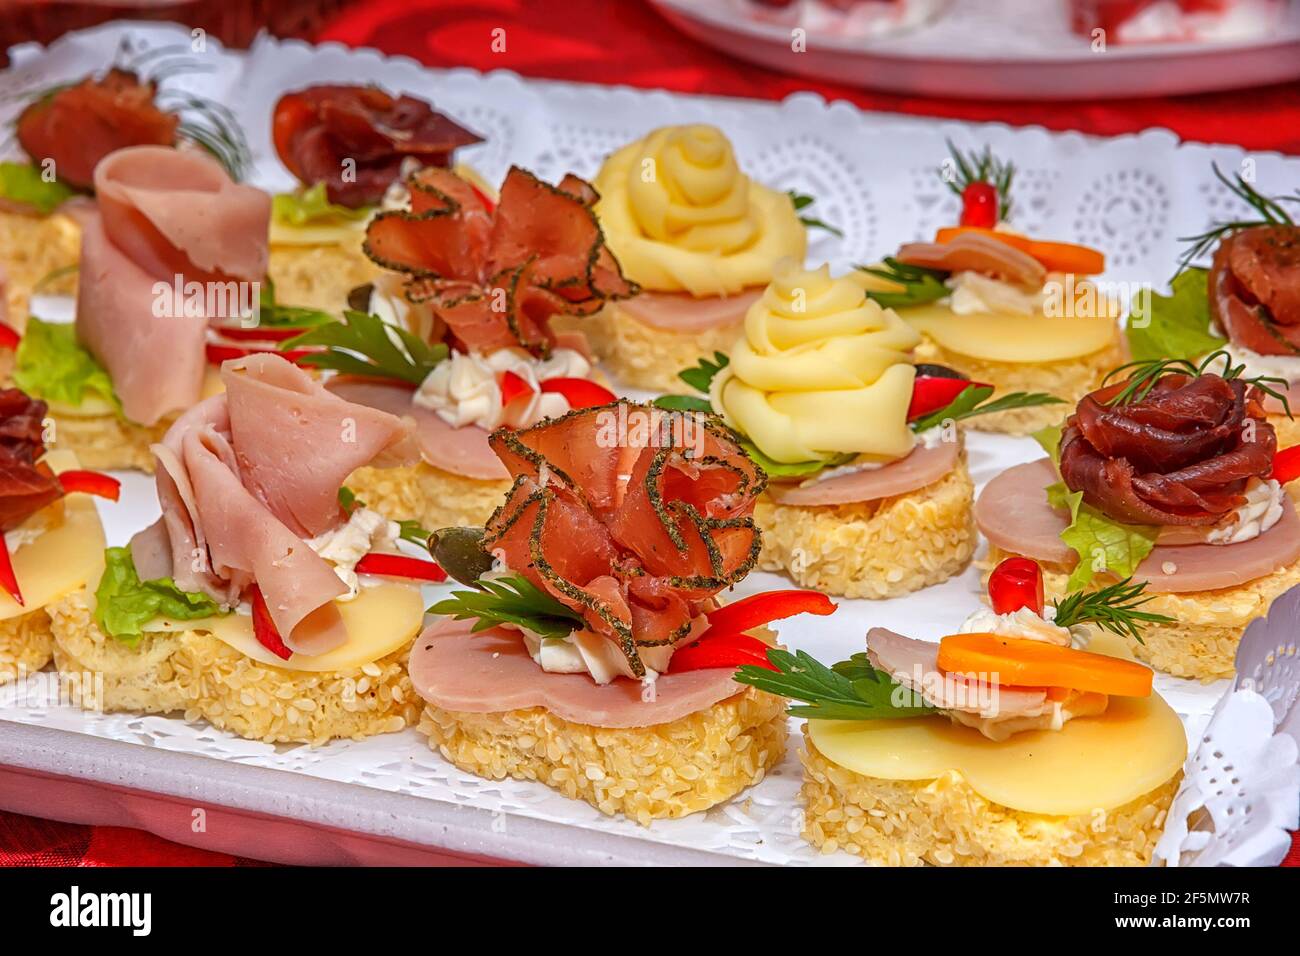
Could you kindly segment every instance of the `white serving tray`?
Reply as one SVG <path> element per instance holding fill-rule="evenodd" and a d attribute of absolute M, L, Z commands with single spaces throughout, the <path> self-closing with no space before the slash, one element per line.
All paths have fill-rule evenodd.
<path fill-rule="evenodd" d="M 248 130 L 257 163 L 251 180 L 272 190 L 291 185 L 269 148 L 267 129 L 271 105 L 282 91 L 323 80 L 372 83 L 424 95 L 489 138 L 466 158 L 494 178 L 515 162 L 554 180 L 568 170 L 590 176 L 605 152 L 655 125 L 695 120 L 720 124 L 735 142 L 743 165 L 760 180 L 816 195 L 819 217 L 844 227 L 845 238 L 817 237 L 809 256 L 845 269 L 952 220 L 955 202 L 935 175 L 950 136 L 968 147 L 986 142 L 1021 165 L 1016 222 L 1029 231 L 1098 244 L 1111 254 L 1110 278 L 1162 281 L 1174 269 L 1179 236 L 1199 231 L 1210 217 L 1232 209 L 1230 198 L 1209 173 L 1211 159 L 1234 169 L 1248 157 L 1264 190 L 1281 193 L 1300 178 L 1300 160 L 1270 154 L 1247 157 L 1238 148 L 1183 145 L 1163 130 L 1108 141 L 1035 129 L 893 121 L 803 94 L 776 105 L 529 81 L 507 73 L 438 72 L 372 52 L 263 41 L 245 55 L 207 48 L 213 71 L 187 77 L 195 90 L 229 102 Z M 259 858 L 301 863 L 471 861 L 487 857 L 532 863 L 853 863 L 847 854 L 820 856 L 798 836 L 798 721 L 792 721 L 790 755 L 767 779 L 729 803 L 692 817 L 641 827 L 526 781 L 491 782 L 462 773 L 431 751 L 416 730 L 316 748 L 252 743 L 176 717 L 84 713 L 61 703 L 49 673 L 0 690 L 0 807 L 60 819 L 139 826 L 181 842 Z M 979 602 L 978 575 L 973 569 L 940 586 L 891 602 L 845 601 L 833 618 L 784 622 L 781 640 L 832 662 L 861 649 L 866 628 L 878 624 L 923 637 L 954 628 Z M 13 69 L 0 75 L 0 123 L 15 109 L 15 94 L 103 67 L 124 37 L 156 46 L 189 38 L 179 27 L 119 24 L 71 35 L 48 49 L 15 47 Z M 150 479 L 128 473 L 121 503 L 100 509 L 110 544 L 121 544 L 158 514 Z M 1029 439 L 971 435 L 970 468 L 979 486 L 1005 467 L 1040 455 Z M 1205 686 L 1160 676 L 1156 683 L 1198 737 L 1228 682 Z M 737 595 L 790 585 L 773 574 L 753 574 Z M 53 319 L 60 303 L 42 301 L 36 310 Z M 206 829 L 191 826 L 195 809 L 206 810 Z"/>

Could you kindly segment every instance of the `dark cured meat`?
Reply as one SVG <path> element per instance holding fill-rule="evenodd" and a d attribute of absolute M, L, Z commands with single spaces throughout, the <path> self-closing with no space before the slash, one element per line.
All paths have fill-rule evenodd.
<path fill-rule="evenodd" d="M 620 266 L 607 247 L 591 207 L 597 196 L 590 185 L 570 175 L 555 187 L 515 166 L 507 173 L 496 208 L 489 210 L 470 184 L 447 169 L 422 168 L 409 178 L 412 209 L 379 213 L 368 226 L 365 251 L 378 265 L 412 276 L 405 290 L 410 301 L 427 303 L 448 325 L 456 342 L 469 350 L 487 351 L 518 345 L 542 354 L 555 342 L 549 319 L 559 314 L 592 315 L 609 299 L 635 294 L 636 286 L 623 278 Z"/>
<path fill-rule="evenodd" d="M 1244 229 L 1225 238 L 1216 250 L 1209 278 L 1211 314 L 1233 344 L 1264 355 L 1300 355 L 1300 226 L 1270 225 Z"/>
<path fill-rule="evenodd" d="M 56 176 L 66 184 L 82 190 L 91 189 L 94 168 L 104 156 L 121 148 L 144 145 L 171 146 L 175 140 L 179 117 L 161 110 L 154 104 L 156 89 L 154 83 L 141 81 L 133 72 L 113 68 L 101 79 L 88 77 L 77 84 L 37 100 L 20 113 L 16 125 L 16 135 L 24 151 L 38 164 L 48 159 L 53 160 Z"/>
<path fill-rule="evenodd" d="M 492 447 L 516 479 L 507 500 L 488 521 L 484 547 L 501 551 L 508 566 L 583 615 L 590 629 L 618 643 L 636 677 L 645 673 L 637 648 L 675 643 L 686 637 L 707 600 L 745 576 L 757 561 L 761 538 L 752 518 L 755 500 L 766 480 L 717 419 L 622 402 L 570 413 L 524 430 L 498 429 L 491 437 Z"/>
<path fill-rule="evenodd" d="M 19 389 L 0 389 L 0 534 L 16 527 L 32 514 L 63 496 L 62 488 L 48 467 L 37 462 L 44 452 L 43 423 L 48 409 L 45 402 L 32 399 Z"/>
<path fill-rule="evenodd" d="M 1106 405 L 1126 384 L 1110 385 L 1083 398 L 1065 426 L 1060 445 L 1060 471 L 1066 485 L 1116 521 L 1145 525 L 1212 525 L 1243 502 L 1248 478 L 1269 476 L 1276 447 L 1274 428 L 1265 420 L 1259 392 L 1242 380 L 1226 380 L 1216 375 L 1169 374 L 1161 378 L 1145 399 L 1125 405 Z"/>
<path fill-rule="evenodd" d="M 448 167 L 455 148 L 480 143 L 483 139 L 432 108 L 426 101 L 405 95 L 395 98 L 373 86 L 321 85 L 286 94 L 277 101 L 273 117 L 273 137 L 276 151 L 284 165 L 307 186 L 323 181 L 330 201 L 352 208 L 379 203 L 388 187 L 400 178 L 402 161 L 408 156 L 418 159 L 421 165 Z M 344 179 L 344 160 L 353 160 L 355 178 Z"/>

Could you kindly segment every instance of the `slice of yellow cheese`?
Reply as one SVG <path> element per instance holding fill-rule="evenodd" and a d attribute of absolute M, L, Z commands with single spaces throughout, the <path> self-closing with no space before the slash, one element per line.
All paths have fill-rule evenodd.
<path fill-rule="evenodd" d="M 223 616 L 184 621 L 157 619 L 146 625 L 146 630 L 180 632 L 188 630 L 207 632 L 246 656 L 264 664 L 288 670 L 312 672 L 337 672 L 353 670 L 394 653 L 422 629 L 424 606 L 419 587 L 386 582 L 375 586 L 363 588 L 354 600 L 336 603 L 348 633 L 348 641 L 334 650 L 318 656 L 293 655 L 287 660 L 282 660 L 263 647 L 254 637 L 251 616 L 235 613 Z"/>
<path fill-rule="evenodd" d="M 347 220 L 323 224 L 296 226 L 272 219 L 269 230 L 269 241 L 271 245 L 282 246 L 321 246 L 344 245 L 358 246 L 366 231 L 366 220 Z"/>
<path fill-rule="evenodd" d="M 17 549 L 12 555 L 12 564 L 25 604 L 20 606 L 6 593 L 0 590 L 0 620 L 8 620 L 41 608 L 60 597 L 98 579 L 102 573 L 105 537 L 94 502 L 89 495 L 77 493 L 68 495 L 45 510 L 50 517 L 61 516 L 61 520 L 33 541 Z M 79 463 L 71 451 L 50 451 L 44 459 L 56 473 L 79 468 Z M 39 515 L 28 520 L 41 520 Z"/>
<path fill-rule="evenodd" d="M 996 314 L 956 315 L 947 306 L 930 304 L 896 310 L 918 332 L 928 336 L 947 351 L 984 361 L 1029 364 L 1047 363 L 1084 357 L 1112 345 L 1120 334 L 1116 317 L 1104 314 L 1087 316 L 1059 317 Z"/>
<path fill-rule="evenodd" d="M 956 769 L 979 794 L 990 801 L 1023 812 L 1047 815 L 1075 815 L 1115 809 L 1165 784 L 1182 767 L 1187 755 L 1187 737 L 1180 718 L 1158 694 L 1145 698 L 1112 697 L 1104 714 L 1070 720 L 1061 730 L 1020 733 L 998 743 L 942 717 L 871 721 L 810 721 L 808 733 L 816 747 L 833 763 L 864 776 L 893 780 L 927 781 Z M 1120 656 L 1131 656 L 1108 634 L 1093 640 L 1089 650 Z"/>

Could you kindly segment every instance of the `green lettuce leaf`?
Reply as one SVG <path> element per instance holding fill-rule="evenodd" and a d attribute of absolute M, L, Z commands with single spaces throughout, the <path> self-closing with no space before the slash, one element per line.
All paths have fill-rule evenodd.
<path fill-rule="evenodd" d="M 58 180 L 48 181 L 43 178 L 41 169 L 36 165 L 28 163 L 0 162 L 0 195 L 7 199 L 33 207 L 43 215 L 50 213 L 73 194 L 73 190 Z"/>
<path fill-rule="evenodd" d="M 1125 524 L 1115 521 L 1083 501 L 1083 492 L 1070 492 L 1062 481 L 1046 488 L 1049 503 L 1052 507 L 1068 509 L 1072 522 L 1061 534 L 1061 538 L 1078 556 L 1078 562 L 1067 583 L 1068 590 L 1075 591 L 1088 586 L 1097 571 L 1103 570 L 1120 578 L 1130 578 L 1140 563 L 1151 553 L 1160 531 L 1158 527 Z"/>
<path fill-rule="evenodd" d="M 857 456 L 850 453 L 836 455 L 826 460 L 817 460 L 792 463 L 777 462 L 764 454 L 755 444 L 742 438 L 739 444 L 752 460 L 770 477 L 778 478 L 789 477 L 803 477 L 815 474 L 827 468 L 836 467 L 849 463 Z"/>
<path fill-rule="evenodd" d="M 1189 268 L 1173 278 L 1170 296 L 1151 294 L 1149 310 L 1135 309 L 1128 318 L 1126 333 L 1134 361 L 1166 359 L 1196 359 L 1223 347 L 1227 341 L 1211 331 L 1208 295 L 1208 274 L 1205 269 Z"/>
<path fill-rule="evenodd" d="M 182 620 L 194 620 L 225 613 L 218 604 L 205 594 L 181 591 L 169 577 L 141 582 L 135 567 L 129 547 L 112 547 L 105 550 L 106 567 L 96 592 L 95 620 L 104 633 L 133 646 L 143 633 L 143 625 L 158 617 Z"/>
<path fill-rule="evenodd" d="M 274 219 L 288 225 L 301 227 L 309 224 L 335 221 L 356 221 L 366 218 L 372 210 L 369 206 L 355 209 L 332 203 L 328 200 L 325 183 L 318 183 L 307 189 L 292 193 L 275 194 L 272 201 L 272 214 Z"/>
<path fill-rule="evenodd" d="M 1059 465 L 1059 448 L 1063 430 L 1062 426 L 1048 426 L 1035 432 L 1031 436 L 1043 449 L 1055 465 Z"/>
<path fill-rule="evenodd" d="M 32 315 L 17 348 L 13 376 L 16 385 L 30 394 L 46 400 L 74 406 L 80 405 L 88 392 L 119 406 L 108 373 L 91 355 L 76 342 L 74 325 L 67 323 L 48 323 Z"/>

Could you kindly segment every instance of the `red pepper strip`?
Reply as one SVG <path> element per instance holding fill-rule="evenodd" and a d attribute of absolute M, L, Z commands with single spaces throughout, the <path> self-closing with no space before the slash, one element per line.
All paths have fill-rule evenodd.
<path fill-rule="evenodd" d="M 270 341 L 275 342 L 287 340 L 308 331 L 306 327 L 264 326 L 259 325 L 250 327 L 223 325 L 214 325 L 210 328 L 220 337 L 237 341 Z"/>
<path fill-rule="evenodd" d="M 213 343 L 206 343 L 206 356 L 209 363 L 219 365 L 229 360 L 244 358 L 256 354 L 268 353 L 278 355 L 290 361 L 294 362 L 307 355 L 315 353 L 319 350 L 309 349 L 302 349 L 280 350 L 272 348 L 263 348 L 230 346 Z"/>
<path fill-rule="evenodd" d="M 22 596 L 12 564 L 11 557 L 2 533 L 0 535 L 0 585 L 14 600 L 20 606 L 25 606 L 25 602 Z"/>
<path fill-rule="evenodd" d="M 766 592 L 750 596 L 708 612 L 709 627 L 701 637 L 706 638 L 714 634 L 739 633 L 802 613 L 828 615 L 834 612 L 837 606 L 826 594 L 817 591 L 792 589 Z"/>
<path fill-rule="evenodd" d="M 252 585 L 250 589 L 251 595 L 254 636 L 260 644 L 281 659 L 287 660 L 294 654 L 284 643 L 270 615 L 264 596 L 257 585 Z"/>
<path fill-rule="evenodd" d="M 670 661 L 668 673 L 676 673 L 709 668 L 734 668 L 744 665 L 752 665 L 775 671 L 780 670 L 767 659 L 768 644 L 744 633 L 716 633 L 711 636 L 707 634 L 697 640 L 684 645 L 675 651 Z"/>
<path fill-rule="evenodd" d="M 57 478 L 65 494 L 82 493 L 104 498 L 115 502 L 119 500 L 121 485 L 120 481 L 108 475 L 94 471 L 78 470 L 69 470 L 59 474 Z"/>
<path fill-rule="evenodd" d="M 566 399 L 573 410 L 603 405 L 616 401 L 616 395 L 598 384 L 587 379 L 558 377 L 546 380 L 540 383 L 540 390 L 545 393 L 559 393 Z"/>
<path fill-rule="evenodd" d="M 1034 560 L 1023 557 L 1012 557 L 1004 560 L 992 571 L 988 583 L 988 591 L 993 610 L 998 614 L 1009 614 L 1026 607 L 1041 616 L 1044 606 L 1044 586 L 1041 568 Z"/>
<path fill-rule="evenodd" d="M 518 374 L 508 370 L 502 373 L 499 385 L 501 393 L 502 407 L 507 406 L 517 398 L 525 394 L 531 394 L 533 390 L 530 384 Z"/>
<path fill-rule="evenodd" d="M 396 554 L 373 553 L 363 556 L 353 568 L 359 574 L 370 574 L 436 582 L 444 582 L 447 577 L 446 572 L 434 562 Z"/>
<path fill-rule="evenodd" d="M 914 387 L 907 415 L 909 421 L 946 407 L 967 387 L 988 387 L 981 383 L 943 376 L 917 376 L 914 381 Z"/>
<path fill-rule="evenodd" d="M 1300 477 L 1300 445 L 1295 445 L 1276 452 L 1273 461 L 1271 477 L 1280 483 L 1285 484 Z"/>
<path fill-rule="evenodd" d="M 6 323 L 0 321 L 0 349 L 5 349 L 16 350 L 20 342 L 20 335 L 15 329 Z"/>

